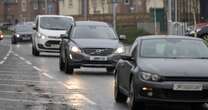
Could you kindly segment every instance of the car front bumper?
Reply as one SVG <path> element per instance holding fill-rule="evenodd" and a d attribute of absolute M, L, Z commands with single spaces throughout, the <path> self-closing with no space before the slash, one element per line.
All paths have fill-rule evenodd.
<path fill-rule="evenodd" d="M 136 99 L 140 101 L 149 102 L 177 102 L 194 103 L 204 103 L 208 102 L 208 82 L 177 82 L 171 81 L 165 82 L 154 82 L 141 80 L 137 82 L 135 86 Z M 203 90 L 201 91 L 177 91 L 173 89 L 173 85 L 177 83 L 188 84 L 193 83 L 198 84 L 202 84 L 203 86 Z M 144 90 L 145 87 L 148 90 Z"/>
<path fill-rule="evenodd" d="M 120 55 L 116 54 L 112 54 L 107 56 L 92 56 L 82 53 L 76 54 L 78 53 L 70 53 L 69 56 L 70 62 L 69 60 L 69 65 L 76 68 L 77 66 L 77 68 L 82 67 L 105 67 L 114 68 L 117 62 L 120 58 Z M 105 60 L 92 60 L 92 57 L 96 57 L 105 58 Z"/>

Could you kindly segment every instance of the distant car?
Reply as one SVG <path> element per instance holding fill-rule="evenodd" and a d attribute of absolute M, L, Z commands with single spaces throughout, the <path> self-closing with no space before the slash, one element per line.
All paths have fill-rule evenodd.
<path fill-rule="evenodd" d="M 0 40 L 3 40 L 4 36 L 2 31 L 0 31 Z"/>
<path fill-rule="evenodd" d="M 116 34 L 111 27 L 107 24 L 103 22 L 89 21 L 78 21 L 66 34 L 61 35 L 62 40 L 60 46 L 60 70 L 64 70 L 67 74 L 72 74 L 74 69 L 76 68 L 85 67 L 102 67 L 106 68 L 108 72 L 113 72 L 116 64 L 119 59 L 120 59 L 120 55 L 124 53 L 124 47 L 119 41 L 119 39 Z"/>
<path fill-rule="evenodd" d="M 19 42 L 26 41 L 32 41 L 32 36 L 34 33 L 32 25 L 28 25 L 20 24 L 22 25 L 17 25 L 15 26 L 14 33 L 11 39 L 13 45 L 14 44 L 15 44 Z"/>
<path fill-rule="evenodd" d="M 194 37 L 195 35 L 199 38 L 206 39 L 208 40 L 208 22 L 204 22 L 206 23 L 200 23 L 196 25 L 196 29 L 194 31 L 194 26 L 189 26 L 187 30 L 185 35 L 187 36 L 191 36 Z"/>
<path fill-rule="evenodd" d="M 208 102 L 208 51 L 207 47 L 201 39 L 197 38 L 177 36 L 148 36 L 146 37 L 139 37 L 134 43 L 131 49 L 130 56 L 127 55 L 122 57 L 122 58 L 118 63 L 115 70 L 115 80 L 114 93 L 115 101 L 120 103 L 127 101 L 127 97 L 129 97 L 129 104 L 130 110 L 144 110 L 146 104 L 150 103 L 169 102 L 184 103 L 188 103 L 196 109 L 193 110 L 200 110 L 201 105 Z"/>
<path fill-rule="evenodd" d="M 67 29 L 72 25 L 74 24 L 74 18 L 70 16 L 54 15 L 39 15 L 36 17 L 35 24 L 35 28 L 34 26 L 35 33 L 33 37 L 32 54 L 35 56 L 39 56 L 40 52 L 51 52 L 58 53 L 59 51 L 59 45 L 61 40 L 60 36 L 61 34 L 65 34 Z"/>

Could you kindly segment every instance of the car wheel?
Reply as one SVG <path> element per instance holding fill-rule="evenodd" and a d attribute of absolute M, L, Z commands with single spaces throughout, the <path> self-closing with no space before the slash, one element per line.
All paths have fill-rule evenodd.
<path fill-rule="evenodd" d="M 131 80 L 130 88 L 129 101 L 129 110 L 145 110 L 145 106 L 144 103 L 136 101 L 135 98 L 134 82 L 132 81 Z"/>
<path fill-rule="evenodd" d="M 66 60 L 64 64 L 65 64 L 64 69 L 65 73 L 69 74 L 73 74 L 73 69 L 70 65 L 69 67 L 69 62 L 66 56 L 65 60 Z"/>
<path fill-rule="evenodd" d="M 32 54 L 35 56 L 39 56 L 40 54 L 40 53 L 33 45 L 32 48 Z"/>
<path fill-rule="evenodd" d="M 65 63 L 64 65 L 63 59 L 61 54 L 60 52 L 59 61 L 59 65 L 60 71 L 63 71 L 64 69 Z"/>
<path fill-rule="evenodd" d="M 126 102 L 127 98 L 127 96 L 121 92 L 119 88 L 118 76 L 116 73 L 114 83 L 114 98 L 117 103 L 121 103 Z"/>
<path fill-rule="evenodd" d="M 109 67 L 107 68 L 106 69 L 108 73 L 113 73 L 115 69 L 113 67 Z"/>

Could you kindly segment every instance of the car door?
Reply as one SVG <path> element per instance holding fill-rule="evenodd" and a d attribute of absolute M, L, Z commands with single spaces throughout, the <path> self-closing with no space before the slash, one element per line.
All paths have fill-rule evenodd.
<path fill-rule="evenodd" d="M 131 60 L 124 60 L 120 65 L 120 77 L 119 75 L 120 79 L 119 77 L 120 81 L 119 82 L 123 89 L 127 90 L 128 92 L 130 83 L 131 72 L 133 68 L 134 70 L 136 63 L 135 64 L 136 60 L 137 47 L 136 43 L 134 43 L 131 50 L 133 50 L 129 53 L 131 53 Z"/>

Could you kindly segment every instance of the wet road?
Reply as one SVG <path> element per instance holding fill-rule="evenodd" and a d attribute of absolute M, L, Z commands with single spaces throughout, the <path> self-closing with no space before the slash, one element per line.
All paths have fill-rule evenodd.
<path fill-rule="evenodd" d="M 109 73 L 106 73 L 105 69 L 85 68 L 75 70 L 74 75 L 68 75 L 63 72 L 59 72 L 58 59 L 58 54 L 41 53 L 41 56 L 37 57 L 32 56 L 31 48 L 32 48 L 30 43 L 20 43 L 16 45 L 11 46 L 9 38 L 4 40 L 0 42 L 0 106 L 0 110 L 128 110 L 127 104 L 115 104 L 113 97 L 113 75 Z M 182 107 L 173 105 L 166 105 L 166 107 L 162 107 L 158 106 L 154 107 L 152 106 L 147 109 L 150 110 L 156 110 L 154 109 L 163 110 L 180 110 L 190 110 L 189 106 Z"/>

